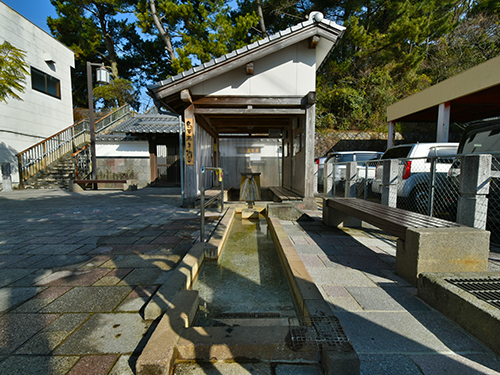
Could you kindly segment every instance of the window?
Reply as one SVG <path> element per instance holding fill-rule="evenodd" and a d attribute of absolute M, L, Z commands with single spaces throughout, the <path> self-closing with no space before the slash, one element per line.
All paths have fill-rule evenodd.
<path fill-rule="evenodd" d="M 44 93 L 57 98 L 61 99 L 60 90 L 60 81 L 57 79 L 43 72 L 31 67 L 31 73 L 32 87 L 33 89 Z"/>

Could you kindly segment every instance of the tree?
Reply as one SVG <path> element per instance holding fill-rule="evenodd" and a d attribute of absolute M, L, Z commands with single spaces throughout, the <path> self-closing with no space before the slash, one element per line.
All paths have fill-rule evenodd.
<path fill-rule="evenodd" d="M 345 36 L 320 74 L 318 89 L 318 122 L 322 127 L 352 128 L 366 129 L 373 128 L 383 129 L 386 125 L 385 116 L 387 106 L 430 85 L 431 79 L 422 68 L 431 44 L 454 28 L 453 10 L 458 1 L 418 0 L 369 0 L 351 2 L 348 9 L 350 14 L 345 23 L 347 27 Z"/>
<path fill-rule="evenodd" d="M 0 44 L 0 101 L 7 102 L 7 98 L 11 97 L 18 100 L 23 100 L 16 92 L 24 93 L 25 76 L 29 74 L 27 65 L 24 60 L 26 55 L 24 51 L 15 47 L 5 40 L 4 43 Z"/>
<path fill-rule="evenodd" d="M 103 100 L 106 108 L 116 108 L 124 105 L 128 103 L 133 103 L 136 99 L 137 95 L 134 88 L 132 82 L 121 78 L 118 78 L 113 80 L 108 84 L 101 85 L 94 88 L 93 93 L 96 100 Z"/>
<path fill-rule="evenodd" d="M 428 55 L 425 62 L 425 68 L 434 83 L 439 82 L 482 63 L 500 54 L 500 18 L 496 15 L 475 14 L 471 17 L 462 19 L 458 26 L 448 34 L 442 37 L 430 47 Z"/>
<path fill-rule="evenodd" d="M 252 37 L 248 31 L 258 23 L 258 17 L 255 12 L 233 16 L 230 8 L 224 0 L 193 0 L 189 1 L 141 0 L 138 4 L 136 14 L 142 31 L 151 35 L 158 36 L 164 41 L 173 69 L 176 73 L 192 68 L 193 61 L 203 63 L 234 50 L 242 47 L 252 41 Z"/>
<path fill-rule="evenodd" d="M 159 45 L 142 40 L 136 32 L 134 23 L 119 17 L 133 10 L 132 5 L 136 2 L 129 0 L 50 0 L 55 8 L 58 18 L 48 18 L 48 25 L 53 35 L 75 52 L 76 64 L 73 86 L 74 104 L 78 106 L 86 106 L 87 101 L 86 88 L 86 61 L 90 61 L 95 63 L 102 62 L 111 69 L 112 75 L 115 79 L 124 78 L 130 81 L 134 79 L 142 79 L 146 62 L 145 51 L 149 51 Z"/>

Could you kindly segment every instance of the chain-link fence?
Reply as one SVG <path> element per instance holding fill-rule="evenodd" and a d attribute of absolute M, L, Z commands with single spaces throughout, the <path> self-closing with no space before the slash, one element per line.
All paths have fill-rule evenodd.
<path fill-rule="evenodd" d="M 397 207 L 403 209 L 441 218 L 452 221 L 457 221 L 458 202 L 460 194 L 460 187 L 461 161 L 464 155 L 432 157 L 405 159 L 398 159 L 397 186 Z M 357 174 L 351 181 L 355 187 L 351 188 L 348 196 L 354 196 L 358 198 L 380 202 L 383 188 L 382 180 L 383 172 L 383 160 L 357 163 Z M 500 153 L 493 153 L 492 157 L 490 187 L 488 198 L 487 217 L 477 219 L 478 226 L 486 224 L 486 229 L 491 232 L 491 243 L 500 245 Z M 347 163 L 332 163 L 329 167 L 325 166 L 323 170 L 326 174 L 322 173 L 323 179 L 321 185 L 324 196 L 334 196 L 345 197 L 346 183 L 349 188 L 350 183 L 346 181 Z"/>

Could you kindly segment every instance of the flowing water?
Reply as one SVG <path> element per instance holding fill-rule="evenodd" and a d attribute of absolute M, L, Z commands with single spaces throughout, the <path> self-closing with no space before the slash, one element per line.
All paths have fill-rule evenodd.
<path fill-rule="evenodd" d="M 288 324 L 288 318 L 297 316 L 292 296 L 275 245 L 268 231 L 267 221 L 262 215 L 256 220 L 242 220 L 241 215 L 237 215 L 234 222 L 218 263 L 214 262 L 205 262 L 193 289 L 198 290 L 200 294 L 200 308 L 195 326 L 239 325 Z"/>

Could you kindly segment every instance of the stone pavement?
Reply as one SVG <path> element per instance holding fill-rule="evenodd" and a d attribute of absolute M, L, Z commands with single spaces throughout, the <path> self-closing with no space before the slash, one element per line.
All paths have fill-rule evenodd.
<path fill-rule="evenodd" d="M 360 358 L 362 375 L 396 374 L 400 375 L 483 374 L 500 374 L 500 358 L 454 323 L 416 297 L 417 290 L 395 274 L 396 239 L 369 225 L 361 229 L 346 228 L 342 230 L 325 226 L 321 221 L 321 211 L 308 213 L 315 221 L 290 222 L 280 221 L 316 284 L 334 311 Z M 500 271 L 500 253 L 491 251 L 489 265 L 490 271 Z"/>
<path fill-rule="evenodd" d="M 158 287 L 168 280 L 169 272 L 199 237 L 199 210 L 180 209 L 180 190 L 176 188 L 147 188 L 131 192 L 98 190 L 75 193 L 60 191 L 17 191 L 0 193 L 0 374 L 132 374 L 137 359 L 156 323 L 142 320 L 141 310 Z M 323 226 L 319 219 L 320 211 L 309 213 L 317 219 L 312 222 L 282 222 L 314 280 L 338 317 L 360 357 L 362 374 L 500 374 L 500 359 L 453 323 L 415 297 L 415 290 L 394 274 L 395 240 L 374 229 L 341 231 Z M 319 370 L 309 366 L 253 364 L 240 365 L 233 363 L 202 366 L 188 364 L 178 369 L 178 374 L 320 374 Z M 500 271 L 498 253 L 492 253 L 491 268 Z M 208 221 L 208 230 L 214 229 L 215 221 Z"/>
<path fill-rule="evenodd" d="M 168 278 L 168 273 L 191 247 L 199 236 L 199 210 L 180 209 L 180 188 L 149 188 L 133 192 L 111 191 L 86 191 L 78 194 L 61 191 L 18 191 L 0 193 L 0 374 L 132 374 L 135 361 L 153 328 L 153 322 L 143 320 L 139 313 L 152 294 Z M 213 228 L 214 222 L 207 221 L 207 230 Z"/>

